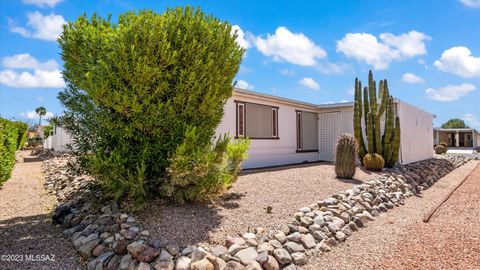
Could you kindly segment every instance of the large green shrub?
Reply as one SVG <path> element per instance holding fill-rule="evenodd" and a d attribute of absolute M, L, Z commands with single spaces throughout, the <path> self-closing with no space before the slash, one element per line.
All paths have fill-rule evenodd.
<path fill-rule="evenodd" d="M 89 19 L 83 16 L 65 26 L 59 41 L 65 66 L 64 75 L 68 87 L 58 96 L 67 110 L 58 122 L 73 135 L 73 149 L 83 169 L 96 177 L 109 192 L 117 198 L 130 198 L 140 203 L 151 194 L 155 194 L 180 201 L 207 198 L 211 192 L 216 194 L 219 185 L 227 186 L 232 178 L 221 176 L 225 172 L 235 176 L 236 170 L 226 171 L 229 158 L 230 141 L 223 138 L 212 144 L 215 129 L 222 119 L 224 103 L 232 94 L 232 81 L 239 68 L 244 50 L 236 43 L 229 24 L 207 15 L 196 9 L 188 7 L 168 10 L 160 15 L 152 11 L 128 12 L 120 15 L 116 24 L 95 15 Z M 186 180 L 179 176 L 183 167 L 207 171 L 203 174 Z M 181 161 L 183 157 L 191 159 L 192 163 L 185 164 Z M 187 153 L 195 156 L 184 157 Z"/>
<path fill-rule="evenodd" d="M 17 127 L 17 123 L 13 122 L 6 119 L 0 118 L 0 187 L 2 183 L 9 179 L 15 162 L 15 153 L 17 149 L 18 134 Z"/>
<path fill-rule="evenodd" d="M 24 122 L 18 121 L 13 123 L 16 125 L 18 137 L 17 138 L 17 149 L 21 149 L 25 144 L 26 140 L 26 133 L 28 128 L 28 124 Z"/>

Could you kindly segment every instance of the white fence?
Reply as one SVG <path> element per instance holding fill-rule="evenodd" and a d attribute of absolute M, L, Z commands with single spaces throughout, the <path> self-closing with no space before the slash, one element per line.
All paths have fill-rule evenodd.
<path fill-rule="evenodd" d="M 67 144 L 71 143 L 71 138 L 70 136 L 63 128 L 55 126 L 54 130 L 53 131 L 53 135 L 51 135 L 46 139 L 45 139 L 43 143 L 43 147 L 46 149 L 52 149 L 55 151 L 63 152 L 68 151 Z"/>

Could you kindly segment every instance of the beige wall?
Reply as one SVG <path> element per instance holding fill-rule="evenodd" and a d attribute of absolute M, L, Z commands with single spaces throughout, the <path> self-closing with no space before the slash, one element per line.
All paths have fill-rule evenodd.
<path fill-rule="evenodd" d="M 306 161 L 318 161 L 318 152 L 297 153 L 296 128 L 296 115 L 295 110 L 315 112 L 315 108 L 284 103 L 270 99 L 261 97 L 254 97 L 236 92 L 235 91 L 233 97 L 228 100 L 225 106 L 223 119 L 221 123 L 217 128 L 216 133 L 218 135 L 228 133 L 235 137 L 236 129 L 236 110 L 235 101 L 242 101 L 274 106 L 279 107 L 278 112 L 278 135 L 279 139 L 252 139 L 250 149 L 248 153 L 249 157 L 243 164 L 243 168 L 250 168 L 299 163 Z"/>

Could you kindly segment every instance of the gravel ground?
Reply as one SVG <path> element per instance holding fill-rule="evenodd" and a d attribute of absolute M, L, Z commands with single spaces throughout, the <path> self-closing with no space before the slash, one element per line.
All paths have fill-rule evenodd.
<path fill-rule="evenodd" d="M 428 224 L 423 224 L 423 216 L 468 174 L 472 171 L 479 162 L 472 161 L 455 170 L 437 182 L 434 186 L 423 192 L 421 196 L 408 198 L 403 206 L 393 209 L 382 215 L 375 221 L 368 223 L 366 227 L 353 234 L 348 238 L 346 242 L 334 248 L 329 253 L 317 254 L 309 258 L 308 264 L 302 267 L 301 270 L 336 269 L 454 269 L 461 267 L 454 264 L 461 258 L 453 259 L 449 256 L 456 256 L 464 250 L 468 250 L 462 261 L 472 263 L 475 259 L 466 256 L 473 256 L 471 252 L 476 251 L 478 265 L 478 252 L 479 204 L 478 167 L 470 183 L 477 186 L 477 194 L 466 195 L 471 199 L 463 202 L 468 207 L 469 211 L 461 211 L 459 206 L 441 210 L 445 212 L 436 213 Z M 440 241 L 444 237 L 456 244 L 451 246 L 459 250 L 444 249 L 440 243 L 433 245 L 436 241 Z M 457 196 L 464 196 L 466 186 L 456 191 Z M 480 269 L 471 264 L 466 266 L 462 269 Z M 461 239 L 453 239 L 440 235 L 445 233 Z M 417 250 L 407 250 L 416 244 L 420 244 Z M 451 252 L 448 256 L 439 255 L 439 250 L 444 253 Z M 434 266 L 441 258 L 442 266 Z M 469 243 L 476 244 L 476 247 L 467 247 Z M 476 219 L 476 223 L 468 224 L 472 219 Z M 469 242 L 461 243 L 466 238 Z M 421 260 L 432 260 L 430 263 Z M 449 218 L 452 222 L 444 222 Z M 459 213 L 463 217 L 456 217 Z M 421 245 L 424 240 L 425 245 Z"/>
<path fill-rule="evenodd" d="M 44 179 L 42 173 L 41 162 L 16 163 L 11 179 L 6 182 L 0 190 L 0 255 L 2 255 L 0 262 L 0 269 L 78 269 L 77 255 L 67 239 L 62 236 L 60 230 L 52 225 L 49 214 L 55 202 L 54 197 L 47 195 L 43 187 Z M 26 255 L 44 255 L 39 261 L 26 262 Z M 29 151 L 22 151 L 19 156 L 28 156 Z M 53 254 L 54 261 L 46 260 L 51 259 Z M 19 261 L 11 261 L 13 259 Z"/>
<path fill-rule="evenodd" d="M 249 172 L 239 177 L 231 189 L 217 202 L 210 204 L 196 204 L 181 206 L 164 206 L 159 202 L 155 202 L 136 215 L 142 227 L 150 232 L 154 238 L 164 238 L 182 245 L 196 244 L 198 243 L 223 244 L 227 236 L 234 236 L 256 227 L 275 228 L 292 220 L 292 215 L 301 207 L 307 206 L 321 199 L 327 198 L 336 192 L 350 187 L 374 176 L 371 172 L 365 172 L 358 169 L 355 180 L 336 180 L 333 165 L 324 163 L 317 164 L 290 166 L 277 169 Z M 268 205 L 273 207 L 273 212 L 269 215 L 265 209 Z"/>
<path fill-rule="evenodd" d="M 384 261 L 377 266 L 381 269 L 480 269 L 480 237 L 479 233 L 480 223 L 480 164 L 466 180 L 438 210 L 434 214 L 428 223 L 418 223 L 411 228 L 409 236 L 401 245 L 396 246 L 393 252 L 394 256 L 390 259 Z"/>

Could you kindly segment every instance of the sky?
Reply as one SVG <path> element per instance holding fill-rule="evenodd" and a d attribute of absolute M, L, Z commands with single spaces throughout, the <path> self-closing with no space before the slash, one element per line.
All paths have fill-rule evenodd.
<path fill-rule="evenodd" d="M 373 70 L 374 79 L 388 79 L 390 93 L 395 97 L 436 115 L 433 125 L 437 126 L 451 118 L 461 118 L 472 127 L 480 130 L 480 0 L 404 1 L 201 1 L 138 1 L 34 0 L 0 0 L 0 117 L 22 120 L 34 123 L 38 121 L 34 109 L 42 105 L 48 109 L 47 117 L 61 114 L 64 109 L 56 98 L 64 86 L 62 75 L 63 65 L 56 40 L 66 22 L 73 21 L 85 13 L 89 16 L 96 13 L 106 18 L 110 13 L 114 22 L 120 13 L 132 10 L 151 9 L 160 13 L 170 7 L 190 5 L 201 8 L 204 12 L 229 22 L 237 32 L 237 42 L 247 50 L 236 78 L 238 87 L 269 94 L 319 104 L 352 101 L 355 76 L 366 83 L 369 68 Z"/>

